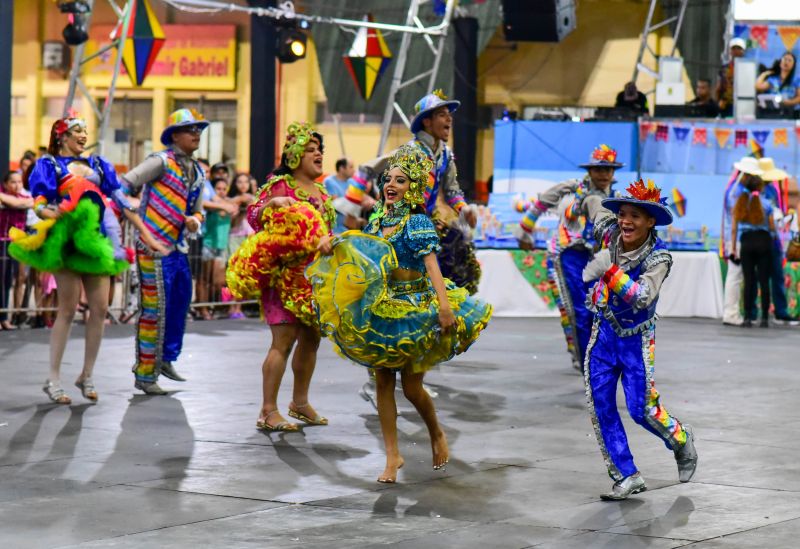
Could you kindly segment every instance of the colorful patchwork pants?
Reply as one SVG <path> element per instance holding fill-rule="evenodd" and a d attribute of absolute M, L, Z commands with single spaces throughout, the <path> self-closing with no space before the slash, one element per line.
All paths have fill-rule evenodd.
<path fill-rule="evenodd" d="M 189 265 L 186 255 L 176 251 L 165 257 L 155 258 L 146 252 L 140 250 L 137 255 L 138 270 L 140 282 L 139 291 L 140 314 L 137 327 L 136 352 L 136 362 L 133 371 L 137 380 L 145 382 L 153 382 L 157 380 L 162 363 L 175 361 L 181 352 L 186 320 L 192 293 L 192 279 Z"/>
<path fill-rule="evenodd" d="M 655 329 L 650 328 L 641 333 L 625 337 L 618 336 L 605 319 L 595 319 L 585 365 L 586 392 L 588 405 L 596 436 L 610 476 L 615 481 L 620 480 L 637 472 L 616 403 L 617 384 L 621 378 L 628 412 L 634 421 L 664 441 L 668 449 L 679 449 L 686 441 L 686 434 L 680 422 L 668 413 L 662 404 L 653 379 L 655 343 Z"/>
<path fill-rule="evenodd" d="M 548 254 L 548 273 L 551 286 L 555 292 L 567 345 L 567 350 L 571 355 L 574 363 L 583 367 L 586 349 L 591 335 L 593 315 L 587 308 L 585 302 L 589 286 L 582 280 L 582 273 L 591 258 L 591 253 L 587 249 L 573 248 L 568 248 L 554 254 Z"/>

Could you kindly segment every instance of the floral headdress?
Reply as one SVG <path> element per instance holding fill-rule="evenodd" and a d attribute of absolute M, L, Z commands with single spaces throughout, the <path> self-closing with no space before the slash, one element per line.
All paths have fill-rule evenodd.
<path fill-rule="evenodd" d="M 290 124 L 287 130 L 286 141 L 283 148 L 283 152 L 286 156 L 286 162 L 288 167 L 293 170 L 297 168 L 300 164 L 301 159 L 305 152 L 305 147 L 312 139 L 315 131 L 310 124 L 294 122 Z"/>
<path fill-rule="evenodd" d="M 592 151 L 589 162 L 579 166 L 582 168 L 588 169 L 594 167 L 602 168 L 604 167 L 617 169 L 623 167 L 624 164 L 617 162 L 617 151 L 611 147 L 605 144 L 601 144 Z"/>
<path fill-rule="evenodd" d="M 629 196 L 613 197 L 607 198 L 602 201 L 602 205 L 614 213 L 619 213 L 620 207 L 625 204 L 633 205 L 643 209 L 656 220 L 656 225 L 667 225 L 671 224 L 673 220 L 673 216 L 667 205 L 667 198 L 661 196 L 661 189 L 657 187 L 653 181 L 649 179 L 646 184 L 641 178 L 629 185 L 627 189 Z"/>
<path fill-rule="evenodd" d="M 388 171 L 394 168 L 400 168 L 410 181 L 409 190 L 405 193 L 404 200 L 411 205 L 421 205 L 424 201 L 424 194 L 433 164 L 426 154 L 416 147 L 409 145 L 403 145 L 394 154 L 390 159 L 386 172 L 384 172 L 384 177 L 387 175 Z M 383 185 L 381 184 L 381 192 Z"/>
<path fill-rule="evenodd" d="M 56 136 L 60 138 L 71 129 L 75 127 L 79 127 L 86 129 L 87 126 L 85 121 L 76 111 L 69 109 L 66 117 L 56 121 L 54 128 Z"/>

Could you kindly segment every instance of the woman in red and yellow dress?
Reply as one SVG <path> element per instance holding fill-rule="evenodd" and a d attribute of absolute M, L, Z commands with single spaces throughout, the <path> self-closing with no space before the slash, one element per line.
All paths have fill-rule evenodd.
<path fill-rule="evenodd" d="M 314 181 L 322 175 L 323 137 L 307 124 L 294 123 L 289 126 L 280 165 L 259 192 L 256 200 L 248 209 L 248 220 L 256 233 L 248 238 L 230 259 L 227 274 L 228 288 L 237 299 L 256 298 L 261 301 L 263 315 L 271 330 L 272 342 L 262 367 L 263 381 L 263 402 L 256 425 L 258 429 L 273 431 L 297 431 L 300 425 L 286 420 L 278 409 L 277 400 L 279 387 L 292 349 L 296 345 L 291 364 L 294 377 L 293 397 L 288 407 L 288 415 L 310 425 L 327 425 L 328 420 L 317 413 L 309 402 L 308 393 L 315 366 L 320 337 L 310 286 L 304 276 L 304 269 L 315 257 L 318 250 L 329 251 L 335 219 L 335 211 L 323 185 Z"/>

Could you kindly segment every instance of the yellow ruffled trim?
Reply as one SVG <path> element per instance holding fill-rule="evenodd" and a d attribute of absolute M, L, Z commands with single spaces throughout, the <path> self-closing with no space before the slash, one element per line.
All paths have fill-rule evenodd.
<path fill-rule="evenodd" d="M 446 280 L 448 301 L 456 317 L 456 325 L 445 335 L 438 330 L 439 303 L 435 293 L 428 283 L 423 291 L 410 291 L 406 294 L 395 293 L 396 287 L 404 284 L 389 282 L 390 273 L 398 267 L 395 251 L 388 241 L 379 237 L 348 230 L 334 245 L 352 235 L 372 242 L 373 246 L 334 246 L 332 255 L 321 258 L 308 267 L 306 275 L 311 281 L 319 308 L 320 330 L 333 340 L 340 355 L 353 361 L 373 368 L 410 369 L 414 372 L 422 372 L 463 352 L 476 340 L 491 318 L 492 310 L 490 305 L 470 299 L 467 291 Z M 403 323 L 403 319 L 422 312 L 427 320 L 417 327 L 410 323 L 397 328 L 407 331 L 397 333 L 391 345 L 380 343 L 392 337 L 369 323 L 358 326 L 353 316 L 361 305 L 369 308 L 364 312 L 370 316 Z M 409 295 L 411 301 L 404 299 L 400 295 Z M 371 291 L 376 295 L 364 295 Z"/>
<path fill-rule="evenodd" d="M 266 208 L 263 215 L 264 229 L 244 240 L 239 249 L 231 256 L 226 273 L 226 280 L 229 291 L 237 299 L 259 299 L 265 288 L 272 287 L 277 290 L 284 307 L 297 316 L 300 322 L 312 326 L 317 324 L 310 287 L 303 275 L 304 268 L 315 256 L 320 239 L 327 233 L 327 225 L 318 211 L 307 203 L 298 202 L 282 208 Z"/>
<path fill-rule="evenodd" d="M 46 219 L 35 223 L 32 227 L 34 232 L 30 234 L 15 227 L 10 228 L 8 235 L 12 242 L 13 242 L 21 248 L 30 251 L 38 250 L 43 244 L 51 227 L 55 224 L 56 219 Z"/>

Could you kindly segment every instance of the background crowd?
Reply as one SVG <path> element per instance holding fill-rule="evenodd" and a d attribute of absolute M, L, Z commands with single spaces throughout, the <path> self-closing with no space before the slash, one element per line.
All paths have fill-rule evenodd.
<path fill-rule="evenodd" d="M 198 159 L 207 175 L 203 196 L 203 206 L 206 216 L 201 236 L 190 241 L 189 259 L 194 285 L 194 297 L 191 313 L 194 320 L 208 320 L 216 318 L 242 319 L 247 314 L 258 315 L 258 307 L 235 303 L 225 285 L 225 272 L 227 260 L 253 231 L 246 219 L 246 208 L 253 200 L 260 185 L 248 172 L 235 172 L 223 161 L 212 166 L 206 159 Z M 34 162 L 47 150 L 26 151 L 18 164 L 18 169 L 4 174 L 0 191 L 0 330 L 13 330 L 25 326 L 33 328 L 52 327 L 59 295 L 53 274 L 39 272 L 18 262 L 8 255 L 8 228 L 28 229 L 39 220 L 33 210 L 33 200 L 28 188 L 27 175 Z M 107 322 L 130 322 L 137 312 L 136 291 L 138 282 L 135 267 L 112 281 L 109 299 L 110 310 Z M 354 167 L 351 160 L 343 158 L 336 161 L 336 172 L 325 178 L 324 185 L 333 199 L 343 197 L 348 187 L 353 184 Z M 132 246 L 133 238 L 132 230 L 121 218 L 127 246 Z M 347 229 L 344 215 L 339 215 L 334 233 L 340 233 Z M 79 313 L 85 313 L 85 299 L 81 298 Z M 135 206 L 137 197 L 131 196 L 131 201 Z"/>

